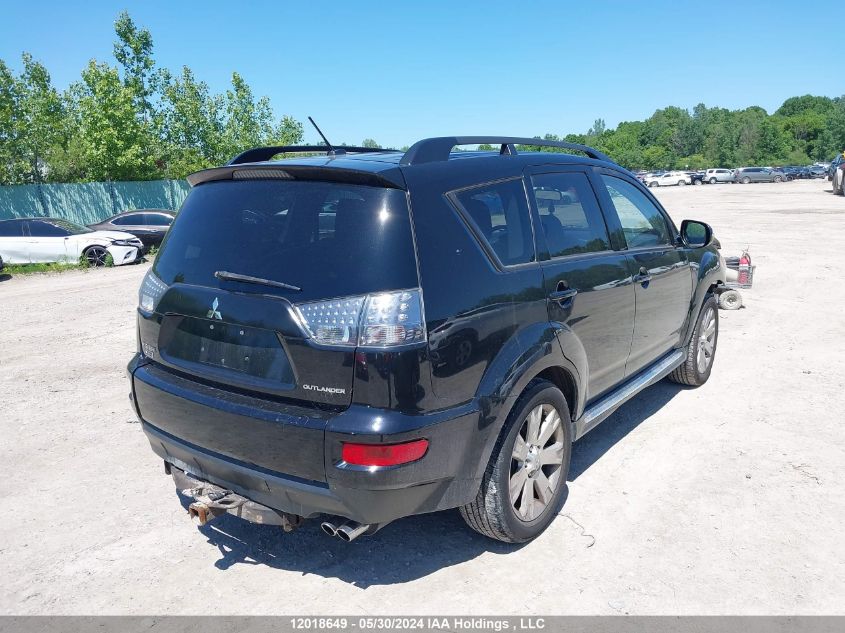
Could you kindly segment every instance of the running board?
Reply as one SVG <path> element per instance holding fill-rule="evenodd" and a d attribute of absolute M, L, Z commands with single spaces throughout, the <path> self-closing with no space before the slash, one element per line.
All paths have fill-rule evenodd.
<path fill-rule="evenodd" d="M 663 378 L 684 362 L 686 354 L 685 350 L 676 350 L 663 358 L 587 408 L 575 426 L 575 439 L 578 439 L 597 426 L 604 420 L 616 409 L 639 392 Z"/>

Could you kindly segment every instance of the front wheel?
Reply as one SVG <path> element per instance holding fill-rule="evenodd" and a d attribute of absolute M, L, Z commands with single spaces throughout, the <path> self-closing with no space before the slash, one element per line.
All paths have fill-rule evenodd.
<path fill-rule="evenodd" d="M 698 319 L 690 341 L 685 349 L 686 355 L 684 362 L 667 377 L 674 382 L 690 386 L 701 386 L 709 379 L 715 356 L 718 334 L 718 315 L 716 298 L 711 293 L 706 299 L 700 311 Z"/>
<path fill-rule="evenodd" d="M 106 263 L 107 250 L 101 246 L 91 246 L 85 251 L 83 256 L 88 265 L 92 267 L 103 267 Z"/>
<path fill-rule="evenodd" d="M 533 539 L 545 530 L 557 514 L 565 499 L 567 491 L 566 480 L 570 464 L 572 439 L 569 413 L 565 398 L 559 389 L 550 382 L 538 379 L 531 382 L 510 413 L 492 453 L 476 498 L 470 503 L 460 508 L 461 515 L 472 529 L 490 538 L 511 543 L 521 543 Z"/>
<path fill-rule="evenodd" d="M 783 181 L 782 177 L 778 176 L 774 178 L 774 182 L 779 183 Z"/>
<path fill-rule="evenodd" d="M 653 188 L 658 186 L 658 183 L 656 182 L 652 182 L 650 183 L 649 184 L 649 188 Z"/>

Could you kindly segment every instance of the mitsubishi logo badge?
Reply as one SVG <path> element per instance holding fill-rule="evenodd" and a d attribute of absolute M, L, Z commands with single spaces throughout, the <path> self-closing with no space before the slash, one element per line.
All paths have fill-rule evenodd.
<path fill-rule="evenodd" d="M 207 314 L 207 318 L 222 320 L 221 312 L 217 310 L 219 303 L 218 298 L 214 298 L 211 308 Z"/>

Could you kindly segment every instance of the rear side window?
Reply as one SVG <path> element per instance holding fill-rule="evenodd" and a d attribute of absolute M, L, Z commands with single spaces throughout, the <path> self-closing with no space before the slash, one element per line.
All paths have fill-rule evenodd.
<path fill-rule="evenodd" d="M 487 184 L 453 193 L 452 197 L 473 227 L 486 243 L 502 265 L 507 266 L 531 262 L 535 260 L 533 237 L 528 206 L 522 178 Z"/>
<path fill-rule="evenodd" d="M 606 226 L 593 191 L 585 174 L 579 173 L 549 173 L 532 176 L 533 191 L 542 229 L 552 258 L 576 254 L 609 250 L 610 246 Z"/>
<path fill-rule="evenodd" d="M 297 302 L 417 287 L 418 279 L 408 206 L 404 192 L 393 189 L 325 182 L 262 180 L 206 182 L 192 189 L 167 235 L 154 266 L 155 274 L 167 284 L 177 282 L 215 287 L 222 283 L 213 275 L 217 271 L 226 271 L 285 283 L 301 288 L 300 292 L 243 284 L 243 292 L 282 294 Z"/>
<path fill-rule="evenodd" d="M 64 229 L 51 223 L 40 221 L 32 221 L 29 223 L 30 235 L 33 237 L 62 237 L 67 236 L 71 233 Z"/>
<path fill-rule="evenodd" d="M 137 225 L 142 224 L 141 219 L 141 214 L 132 214 L 130 215 L 122 216 L 114 219 L 111 223 L 114 225 Z"/>
<path fill-rule="evenodd" d="M 0 222 L 0 237 L 23 237 L 23 225 L 22 221 L 9 221 L 7 222 Z"/>
<path fill-rule="evenodd" d="M 172 222 L 172 217 L 164 214 L 145 213 L 147 214 L 143 214 L 143 224 L 150 226 L 169 226 Z"/>

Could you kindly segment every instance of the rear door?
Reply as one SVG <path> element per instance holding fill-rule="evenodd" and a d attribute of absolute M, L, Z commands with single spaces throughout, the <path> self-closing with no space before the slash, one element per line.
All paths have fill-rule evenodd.
<path fill-rule="evenodd" d="M 156 363 L 225 386 L 296 400 L 345 407 L 351 403 L 355 352 L 362 327 L 376 328 L 395 316 L 403 325 L 386 332 L 392 336 L 401 330 L 411 342 L 410 326 L 419 320 L 415 289 L 419 286 L 409 214 L 404 191 L 343 183 L 269 179 L 207 182 L 194 188 L 187 198 L 151 271 L 149 311 L 141 310 L 140 336 Z M 380 311 L 370 323 L 363 323 L 363 310 L 375 300 Z M 382 340 L 371 341 L 378 348 Z"/>
<path fill-rule="evenodd" d="M 21 264 L 29 262 L 28 250 L 29 246 L 28 241 L 24 234 L 24 229 L 26 222 L 23 220 L 11 220 L 0 222 L 0 256 L 6 264 Z"/>
<path fill-rule="evenodd" d="M 633 334 L 635 297 L 625 253 L 615 250 L 587 172 L 583 169 L 535 168 L 529 171 L 533 205 L 539 221 L 538 242 L 550 321 L 559 323 L 572 332 L 582 345 L 588 364 L 588 400 L 598 397 L 622 380 Z M 564 346 L 564 354 L 572 353 Z"/>
<path fill-rule="evenodd" d="M 29 234 L 28 242 L 29 258 L 32 263 L 42 263 L 61 262 L 67 260 L 67 242 L 69 238 L 69 232 L 51 223 L 38 220 L 32 220 L 28 222 Z"/>
<path fill-rule="evenodd" d="M 636 300 L 636 314 L 633 338 L 625 372 L 626 377 L 635 374 L 678 345 L 687 318 L 693 291 L 693 278 L 687 256 L 676 240 L 677 232 L 671 221 L 653 197 L 636 184 L 634 180 L 619 172 L 603 169 L 600 178 L 604 186 L 601 195 L 602 203 L 613 222 L 618 222 L 618 230 L 627 247 L 627 261 L 629 274 L 633 276 Z"/>

